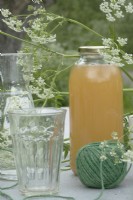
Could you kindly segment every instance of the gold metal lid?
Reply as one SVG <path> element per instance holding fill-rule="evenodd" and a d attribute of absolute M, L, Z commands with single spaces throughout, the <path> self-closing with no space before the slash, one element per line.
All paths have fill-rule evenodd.
<path fill-rule="evenodd" d="M 83 53 L 84 54 L 88 53 L 87 54 L 89 53 L 92 54 L 99 54 L 99 51 L 102 50 L 109 48 L 105 46 L 80 46 L 82 47 L 78 47 L 80 48 L 78 49 L 81 54 Z"/>

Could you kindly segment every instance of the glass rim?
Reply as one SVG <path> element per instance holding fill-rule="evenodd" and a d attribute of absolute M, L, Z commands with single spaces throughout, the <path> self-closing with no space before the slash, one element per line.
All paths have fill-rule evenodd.
<path fill-rule="evenodd" d="M 63 196 L 49 195 L 37 195 L 33 196 L 25 197 L 24 200 L 26 200 L 34 198 L 38 198 L 39 197 L 40 198 L 41 197 L 45 199 L 45 198 L 49 198 L 52 199 L 53 198 L 62 199 L 66 200 L 64 199 L 69 200 L 76 200 L 72 197 Z"/>
<path fill-rule="evenodd" d="M 1 57 L 6 56 L 14 56 L 25 55 L 23 56 L 28 55 L 32 55 L 32 53 L 23 53 L 20 52 L 16 53 L 0 53 L 0 55 Z"/>
<path fill-rule="evenodd" d="M 8 112 L 9 115 L 13 115 L 26 116 L 47 116 L 61 114 L 66 113 L 66 110 L 63 108 L 47 107 L 41 108 L 43 107 L 37 107 L 33 108 L 30 108 L 18 109 L 11 111 Z M 38 112 L 39 111 L 41 112 Z"/>

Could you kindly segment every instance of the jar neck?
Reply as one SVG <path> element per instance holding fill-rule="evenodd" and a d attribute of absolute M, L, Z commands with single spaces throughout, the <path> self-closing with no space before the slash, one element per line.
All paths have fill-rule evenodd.
<path fill-rule="evenodd" d="M 78 62 L 78 63 L 83 64 L 105 64 L 105 62 L 103 56 L 99 54 L 89 54 L 85 53 L 87 54 L 80 54 L 80 58 Z"/>

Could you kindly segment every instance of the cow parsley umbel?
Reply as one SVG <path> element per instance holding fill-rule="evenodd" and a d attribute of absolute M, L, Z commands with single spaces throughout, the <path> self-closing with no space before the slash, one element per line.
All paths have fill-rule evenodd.
<path fill-rule="evenodd" d="M 119 21 L 124 18 L 127 13 L 132 15 L 133 11 L 133 5 L 132 3 L 127 1 L 128 0 L 103 0 L 103 1 L 100 5 L 100 10 L 105 14 L 106 18 L 110 23 L 110 27 L 112 24 L 113 28 L 113 37 L 109 38 L 102 38 L 103 44 L 105 46 L 109 47 L 109 50 L 102 53 L 105 59 L 108 63 L 115 63 L 122 67 L 126 64 L 133 64 L 133 59 L 131 55 L 124 52 L 122 48 L 129 43 L 127 38 L 117 37 L 116 38 L 114 27 L 114 22 Z"/>
<path fill-rule="evenodd" d="M 103 1 L 100 5 L 100 10 L 105 13 L 106 17 L 107 20 L 111 22 L 113 22 L 119 19 L 124 17 L 125 15 L 125 13 L 133 13 L 133 5 L 130 1 L 128 4 L 127 0 L 114 0 L 116 1 L 112 0 L 103 0 Z"/>

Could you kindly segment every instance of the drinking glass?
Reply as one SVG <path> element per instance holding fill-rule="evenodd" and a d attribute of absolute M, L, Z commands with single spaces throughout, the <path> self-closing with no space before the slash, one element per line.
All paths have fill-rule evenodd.
<path fill-rule="evenodd" d="M 13 146 L 15 158 L 17 174 L 18 178 L 19 188 L 22 193 L 28 196 L 36 194 L 36 195 L 41 194 L 54 194 L 58 193 L 59 189 L 59 184 L 60 164 L 62 152 L 63 143 L 64 127 L 65 113 L 66 111 L 62 109 L 48 108 L 33 108 L 35 109 L 30 109 L 16 110 L 9 113 L 10 129 L 13 141 Z"/>
<path fill-rule="evenodd" d="M 60 196 L 54 196 L 48 195 L 50 196 L 46 195 L 48 196 L 39 195 L 41 196 L 33 196 L 25 198 L 24 200 L 76 200 L 72 197 L 68 197 Z"/>

